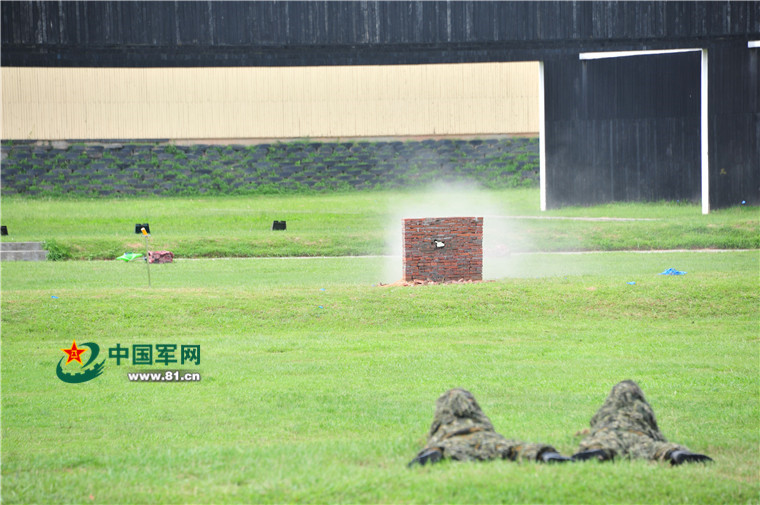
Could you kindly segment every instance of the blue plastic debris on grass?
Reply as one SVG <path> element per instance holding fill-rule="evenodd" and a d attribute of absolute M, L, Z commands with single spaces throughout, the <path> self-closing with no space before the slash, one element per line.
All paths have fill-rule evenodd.
<path fill-rule="evenodd" d="M 636 285 L 636 282 L 634 281 L 630 281 L 626 283 L 629 285 Z"/>
<path fill-rule="evenodd" d="M 54 295 L 51 295 L 51 298 L 54 299 L 59 299 L 59 297 Z"/>
<path fill-rule="evenodd" d="M 668 269 L 660 273 L 659 275 L 684 275 L 688 272 L 679 271 L 673 268 L 668 268 Z"/>

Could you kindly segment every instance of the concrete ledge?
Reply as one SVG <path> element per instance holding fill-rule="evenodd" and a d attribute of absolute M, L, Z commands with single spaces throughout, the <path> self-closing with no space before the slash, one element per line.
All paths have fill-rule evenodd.
<path fill-rule="evenodd" d="M 48 253 L 48 251 L 42 249 L 42 242 L 2 242 L 0 245 L 0 261 L 46 261 Z"/>
<path fill-rule="evenodd" d="M 42 242 L 0 242 L 0 251 L 29 251 L 42 250 Z"/>

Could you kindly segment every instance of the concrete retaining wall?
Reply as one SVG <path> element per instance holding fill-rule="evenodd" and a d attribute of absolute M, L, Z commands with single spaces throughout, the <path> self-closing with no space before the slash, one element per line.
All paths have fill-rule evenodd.
<path fill-rule="evenodd" d="M 2 143 L 2 195 L 61 196 L 186 195 L 262 194 L 313 191 L 388 189 L 424 187 L 433 182 L 472 182 L 488 188 L 497 188 L 536 185 L 538 180 L 538 139 L 516 137 L 479 140 L 457 140 L 318 142 L 306 141 L 250 145 L 199 145 L 179 146 L 164 142 L 144 143 Z"/>

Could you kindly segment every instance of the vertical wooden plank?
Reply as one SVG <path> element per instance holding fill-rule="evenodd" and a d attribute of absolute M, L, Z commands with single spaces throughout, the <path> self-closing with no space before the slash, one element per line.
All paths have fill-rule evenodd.
<path fill-rule="evenodd" d="M 700 125 L 701 137 L 700 141 L 701 149 L 701 184 L 702 214 L 707 214 L 710 212 L 709 169 L 709 132 L 708 99 L 708 50 L 703 48 L 701 52 L 700 79 L 701 102 L 700 105 Z"/>
<path fill-rule="evenodd" d="M 540 211 L 547 211 L 547 196 L 546 145 L 546 131 L 545 108 L 545 65 L 543 61 L 539 61 L 539 67 L 538 90 L 538 110 L 539 132 L 539 174 L 540 196 Z"/>

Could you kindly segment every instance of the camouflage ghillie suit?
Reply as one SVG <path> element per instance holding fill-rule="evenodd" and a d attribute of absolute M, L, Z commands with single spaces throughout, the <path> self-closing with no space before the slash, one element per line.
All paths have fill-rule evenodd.
<path fill-rule="evenodd" d="M 451 389 L 437 399 L 434 419 L 429 432 L 426 447 L 409 463 L 411 467 L 414 463 L 424 464 L 428 462 L 434 463 L 444 458 L 461 461 L 474 460 L 508 459 L 513 461 L 530 460 L 549 462 L 567 461 L 570 459 L 560 455 L 552 446 L 541 444 L 530 444 L 514 440 L 509 440 L 496 432 L 488 417 L 484 414 L 474 397 L 469 391 L 462 389 Z"/>
<path fill-rule="evenodd" d="M 629 379 L 616 384 L 602 406 L 590 420 L 591 431 L 580 443 L 579 452 L 573 456 L 573 460 L 598 459 L 603 461 L 612 459 L 617 456 L 628 458 L 639 458 L 662 461 L 666 460 L 674 464 L 690 461 L 707 461 L 711 459 L 706 456 L 692 453 L 685 447 L 678 444 L 668 442 L 660 432 L 652 409 L 645 399 L 643 393 L 637 384 Z"/>

